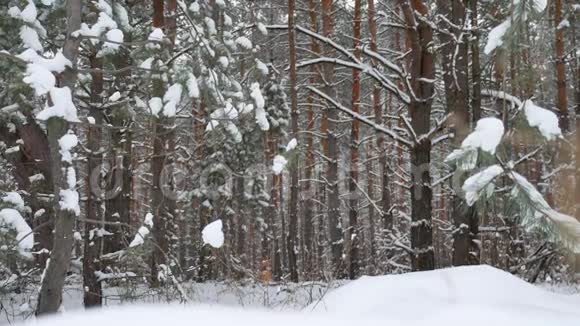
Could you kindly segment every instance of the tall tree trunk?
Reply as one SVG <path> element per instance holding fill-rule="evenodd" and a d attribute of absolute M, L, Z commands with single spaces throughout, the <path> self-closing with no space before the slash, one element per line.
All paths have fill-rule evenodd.
<path fill-rule="evenodd" d="M 129 107 L 124 104 L 120 104 L 112 107 L 108 113 L 111 122 L 114 127 L 110 132 L 113 151 L 112 157 L 109 161 L 109 172 L 106 189 L 112 193 L 105 198 L 105 218 L 106 222 L 118 223 L 118 225 L 107 224 L 104 229 L 113 234 L 104 238 L 103 253 L 109 253 L 124 249 L 130 242 L 134 233 L 126 225 L 131 225 L 131 208 L 133 191 L 132 186 L 132 140 L 131 125 L 132 119 Z M 117 70 L 123 70 L 131 65 L 130 52 L 122 50 L 113 57 L 113 64 Z M 116 90 L 122 93 L 127 92 L 127 86 L 130 82 L 131 72 L 127 71 L 116 76 L 114 85 Z M 130 31 L 124 31 L 125 41 L 130 42 L 132 37 Z"/>
<path fill-rule="evenodd" d="M 411 49 L 411 86 L 416 97 L 413 97 L 409 108 L 411 117 L 411 125 L 420 140 L 411 149 L 412 179 L 411 192 L 411 246 L 413 250 L 412 261 L 412 269 L 416 271 L 425 270 L 431 270 L 435 268 L 432 227 L 432 195 L 430 167 L 431 163 L 431 140 L 427 137 L 421 137 L 430 131 L 430 118 L 434 88 L 432 81 L 435 77 L 433 41 L 433 32 L 431 26 L 423 21 L 415 19 L 415 12 L 428 20 L 428 6 L 421 0 L 399 0 L 407 26 Z"/>
<path fill-rule="evenodd" d="M 576 117 L 575 143 L 576 147 L 575 160 L 575 167 L 576 171 L 575 176 L 575 202 L 576 208 L 575 212 L 577 220 L 580 220 L 580 58 L 578 55 L 577 51 L 573 51 L 573 73 L 575 76 L 575 113 Z M 572 15 L 571 19 L 572 39 L 572 48 L 577 49 L 578 46 L 576 36 L 577 38 L 576 21 L 576 15 Z M 580 271 L 580 268 L 576 269 Z"/>
<path fill-rule="evenodd" d="M 90 151 L 88 155 L 87 172 L 87 189 L 86 216 L 89 221 L 85 222 L 83 265 L 83 273 L 84 307 L 102 306 L 102 291 L 101 284 L 97 277 L 96 272 L 101 270 L 100 256 L 102 245 L 102 232 L 99 230 L 105 226 L 96 222 L 103 218 L 101 206 L 102 197 L 92 191 L 93 188 L 100 187 L 101 154 L 94 155 L 99 151 L 101 144 L 101 135 L 100 126 L 103 122 L 101 109 L 93 106 L 90 106 L 89 113 L 94 120 L 96 125 L 89 125 L 88 130 L 88 148 Z M 102 59 L 96 57 L 96 51 L 89 59 L 91 64 L 91 68 L 96 70 L 91 73 L 92 78 L 91 91 L 91 103 L 100 103 L 103 90 L 103 75 L 101 71 L 102 67 Z"/>
<path fill-rule="evenodd" d="M 471 100 L 472 112 L 472 123 L 475 127 L 476 122 L 481 118 L 481 66 L 480 59 L 479 38 L 479 34 L 476 32 L 471 43 L 471 54 L 472 61 L 471 65 L 472 69 L 472 96 Z M 471 27 L 477 29 L 478 27 L 478 0 L 469 0 L 471 15 Z"/>
<path fill-rule="evenodd" d="M 555 44 L 557 88 L 557 105 L 560 115 L 560 122 L 559 124 L 564 134 L 570 131 L 570 127 L 568 111 L 567 88 L 566 78 L 564 34 L 563 29 L 559 26 L 562 21 L 562 0 L 555 0 L 555 11 L 554 15 L 555 33 Z"/>
<path fill-rule="evenodd" d="M 343 246 L 342 221 L 340 209 L 338 174 L 338 155 L 337 132 L 337 124 L 338 114 L 337 110 L 325 108 L 327 129 L 326 132 L 328 153 L 327 154 L 328 164 L 326 173 L 327 193 L 327 216 L 329 228 L 332 260 L 335 276 L 340 277 L 344 273 L 344 269 L 342 256 L 343 252 Z M 325 37 L 332 38 L 334 33 L 334 11 L 333 0 L 321 0 L 322 22 L 322 32 Z M 334 75 L 334 65 L 326 62 L 323 66 L 323 71 L 325 83 L 324 90 L 326 94 L 333 98 L 335 94 Z M 329 55 L 332 50 L 329 46 L 325 54 Z"/>
<path fill-rule="evenodd" d="M 297 239 L 298 201 L 299 174 L 297 161 L 290 165 L 290 180 L 291 178 L 288 224 L 288 230 L 287 245 L 290 280 L 297 283 L 298 277 L 296 243 Z M 298 108 L 297 87 L 296 64 L 296 52 L 295 37 L 294 22 L 295 0 L 288 0 L 288 28 L 290 64 L 290 87 L 291 109 L 291 125 L 293 138 L 298 140 Z"/>
<path fill-rule="evenodd" d="M 393 227 L 393 219 L 392 200 L 391 196 L 389 175 L 384 135 L 380 132 L 376 132 L 376 149 L 379 156 L 378 160 L 379 164 L 379 170 L 381 178 L 380 182 L 381 188 L 381 217 L 383 230 L 386 232 L 391 232 Z M 370 47 L 373 52 L 378 52 L 377 37 L 377 26 L 375 18 L 376 9 L 374 0 L 368 0 L 368 21 L 370 37 Z M 372 100 L 372 105 L 375 118 L 375 122 L 379 125 L 383 125 L 383 113 L 381 105 L 381 92 L 379 87 L 375 84 L 373 87 Z"/>
<path fill-rule="evenodd" d="M 346 238 L 349 245 L 349 278 L 354 279 L 358 276 L 360 267 L 360 237 L 359 233 L 361 229 L 358 223 L 358 185 L 359 171 L 358 167 L 359 157 L 359 121 L 356 119 L 352 119 L 350 144 L 351 148 L 350 176 L 349 183 L 349 226 Z M 360 51 L 359 47 L 361 30 L 361 0 L 355 0 L 354 5 L 353 32 L 353 44 L 354 54 L 356 58 L 360 58 Z M 352 69 L 352 92 L 351 107 L 353 112 L 359 113 L 360 89 L 361 91 L 360 71 L 357 69 Z"/>
<path fill-rule="evenodd" d="M 153 117 L 154 123 L 153 156 L 151 161 L 152 185 L 152 206 L 154 219 L 153 228 L 153 234 L 155 242 L 150 264 L 151 268 L 151 286 L 155 287 L 159 285 L 159 266 L 164 265 L 168 269 L 167 260 L 170 244 L 170 230 L 173 226 L 176 205 L 174 196 L 164 194 L 164 188 L 169 191 L 172 184 L 171 152 L 174 142 L 175 135 L 173 123 L 174 119 L 161 115 Z M 158 28 L 167 27 L 168 35 L 175 35 L 175 31 L 171 30 L 173 19 L 174 21 L 175 17 L 165 19 L 164 14 L 165 5 L 164 0 L 154 0 L 153 27 Z M 156 77 L 153 81 L 153 86 L 152 95 L 163 98 L 165 92 L 165 81 Z M 174 0 L 167 0 L 168 8 L 175 8 Z M 166 184 L 161 183 L 166 180 Z"/>
<path fill-rule="evenodd" d="M 440 34 L 443 45 L 442 59 L 447 110 L 453 113 L 452 126 L 454 147 L 459 147 L 469 132 L 469 104 L 468 73 L 468 41 L 461 30 L 456 30 L 445 22 L 444 28 L 448 28 L 450 33 L 454 34 L 454 38 L 446 34 Z M 473 242 L 470 225 L 475 224 L 471 222 L 476 218 L 474 208 L 468 206 L 457 193 L 453 196 L 452 215 L 455 228 L 453 232 L 453 266 L 468 265 Z M 465 25 L 466 9 L 462 1 L 457 0 L 439 1 L 439 9 L 449 20 L 453 24 L 461 28 Z"/>
<path fill-rule="evenodd" d="M 54 242 L 49 261 L 45 269 L 38 296 L 38 302 L 36 310 L 36 316 L 57 312 L 62 302 L 62 293 L 66 276 L 70 262 L 74 242 L 73 233 L 75 222 L 75 212 L 60 207 L 60 190 L 69 188 L 62 172 L 62 168 L 73 168 L 68 164 L 62 164 L 62 157 L 60 151 L 59 139 L 65 134 L 68 128 L 68 124 L 63 118 L 53 117 L 47 121 L 47 130 L 51 154 L 53 185 L 55 222 L 54 229 Z M 67 0 L 66 5 L 67 29 L 65 43 L 63 49 L 63 55 L 72 62 L 75 68 L 78 54 L 80 39 L 72 38 L 72 33 L 80 29 L 81 25 L 82 1 L 78 0 Z M 68 87 L 72 94 L 76 80 L 76 73 L 74 69 L 66 69 L 59 79 L 60 87 Z"/>
<path fill-rule="evenodd" d="M 303 271 L 309 278 L 313 276 L 312 272 L 313 266 L 313 259 L 315 251 L 314 246 L 314 225 L 313 221 L 314 211 L 314 190 L 312 186 L 313 171 L 315 162 L 314 157 L 314 139 L 313 134 L 315 122 L 313 100 L 313 94 L 309 92 L 307 100 L 307 116 L 306 153 L 304 189 L 305 196 L 302 197 L 304 202 L 304 218 L 303 222 L 304 234 L 304 248 Z M 310 29 L 317 32 L 317 11 L 315 0 L 308 0 L 308 9 L 310 21 Z M 320 47 L 318 43 L 314 38 L 310 38 L 310 51 L 315 54 L 320 54 Z M 310 72 L 311 76 L 309 82 L 310 84 L 314 84 L 318 81 L 316 66 L 310 66 Z"/>

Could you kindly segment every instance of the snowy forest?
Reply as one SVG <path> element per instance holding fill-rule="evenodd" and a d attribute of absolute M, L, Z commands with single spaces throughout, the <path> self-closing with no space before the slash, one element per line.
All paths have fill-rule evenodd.
<path fill-rule="evenodd" d="M 305 306 L 340 285 L 369 281 L 364 276 L 404 277 L 410 273 L 444 269 L 445 273 L 473 272 L 471 286 L 481 280 L 513 277 L 532 284 L 574 284 L 580 280 L 580 55 L 577 25 L 580 3 L 573 0 L 0 0 L 0 324 L 61 312 L 72 301 L 80 310 L 131 301 L 192 302 L 192 289 L 211 285 L 243 290 L 232 296 L 249 297 L 247 289 L 262 289 L 266 294 L 291 296 L 308 287 L 311 292 Z M 406 291 L 394 281 L 380 291 Z"/>

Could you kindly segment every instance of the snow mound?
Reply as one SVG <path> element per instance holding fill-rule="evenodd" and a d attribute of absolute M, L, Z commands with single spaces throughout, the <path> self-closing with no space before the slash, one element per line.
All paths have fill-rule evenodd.
<path fill-rule="evenodd" d="M 560 295 L 548 292 L 523 281 L 510 274 L 495 268 L 483 266 L 459 267 L 434 271 L 372 277 L 363 277 L 331 292 L 320 301 L 311 305 L 310 310 L 335 314 L 345 313 L 358 316 L 382 316 L 385 321 L 404 321 L 406 325 L 428 324 L 433 325 L 459 325 L 467 322 L 471 325 L 489 325 L 492 321 L 499 325 L 580 325 L 579 299 L 572 296 Z"/>
<path fill-rule="evenodd" d="M 220 218 L 204 227 L 202 231 L 202 237 L 204 244 L 208 244 L 214 248 L 221 248 L 224 242 L 224 235 L 222 229 L 222 222 Z"/>

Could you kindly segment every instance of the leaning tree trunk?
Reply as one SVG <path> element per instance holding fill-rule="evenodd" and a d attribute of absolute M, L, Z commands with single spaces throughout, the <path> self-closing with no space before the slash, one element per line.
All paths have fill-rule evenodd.
<path fill-rule="evenodd" d="M 411 126 L 419 138 L 411 149 L 412 178 L 411 191 L 411 246 L 413 251 L 411 259 L 412 269 L 416 271 L 425 270 L 431 270 L 435 268 L 432 227 L 432 197 L 431 176 L 430 172 L 432 143 L 429 137 L 421 137 L 430 131 L 430 118 L 434 88 L 433 81 L 435 77 L 433 38 L 433 32 L 431 26 L 424 21 L 415 19 L 415 12 L 428 20 L 428 7 L 422 0 L 399 0 L 407 26 L 411 49 L 411 64 L 410 69 L 412 89 L 415 95 L 411 100 L 410 106 Z"/>
<path fill-rule="evenodd" d="M 53 185 L 55 222 L 54 227 L 54 242 L 49 261 L 45 269 L 38 296 L 38 302 L 35 315 L 40 315 L 57 312 L 62 302 L 62 293 L 66 276 L 70 262 L 74 242 L 73 233 L 75 222 L 75 212 L 61 207 L 59 202 L 61 189 L 67 189 L 67 179 L 61 170 L 72 169 L 72 162 L 63 164 L 60 150 L 59 139 L 68 131 L 68 122 L 61 118 L 53 117 L 47 121 L 47 130 L 51 155 Z M 70 0 L 66 2 L 67 34 L 63 50 L 63 55 L 72 62 L 75 67 L 77 58 L 80 40 L 72 37 L 72 33 L 80 29 L 81 24 L 82 0 Z M 76 73 L 71 69 L 66 69 L 59 79 L 60 85 L 69 88 L 72 94 L 76 80 Z"/>

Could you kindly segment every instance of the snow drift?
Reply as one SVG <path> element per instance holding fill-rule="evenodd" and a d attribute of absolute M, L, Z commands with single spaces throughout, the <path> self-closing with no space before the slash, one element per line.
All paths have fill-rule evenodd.
<path fill-rule="evenodd" d="M 553 294 L 527 283 L 505 272 L 486 266 L 474 266 L 378 277 L 363 277 L 329 293 L 320 301 L 297 313 L 238 309 L 201 305 L 158 305 L 154 306 L 146 305 L 97 311 L 73 313 L 37 320 L 34 325 L 51 326 L 91 326 L 136 324 L 140 326 L 156 326 L 168 323 L 193 323 L 201 325 L 224 326 L 228 325 L 245 326 L 271 325 L 282 326 L 359 326 L 375 325 L 404 326 L 450 326 L 459 325 L 482 326 L 519 326 L 565 326 L 580 325 L 580 298 L 576 296 Z"/>
<path fill-rule="evenodd" d="M 372 316 L 381 317 L 386 321 L 402 321 L 404 325 L 415 325 L 430 321 L 435 325 L 458 325 L 466 322 L 470 325 L 489 325 L 493 322 L 499 325 L 580 325 L 580 301 L 578 297 L 551 293 L 541 289 L 501 270 L 483 265 L 443 269 L 434 271 L 372 277 L 363 277 L 331 292 L 319 302 L 311 305 L 310 309 L 314 311 L 357 316 Z"/>

